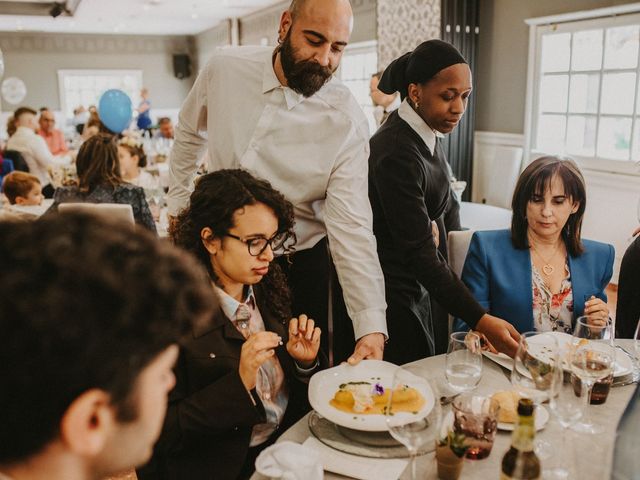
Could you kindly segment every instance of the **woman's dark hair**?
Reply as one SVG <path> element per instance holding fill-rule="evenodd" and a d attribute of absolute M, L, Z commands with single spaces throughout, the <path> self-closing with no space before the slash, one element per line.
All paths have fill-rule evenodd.
<path fill-rule="evenodd" d="M 217 278 L 212 266 L 209 253 L 203 244 L 201 233 L 202 229 L 208 227 L 213 231 L 214 236 L 221 237 L 234 227 L 234 213 L 245 206 L 262 203 L 272 209 L 278 221 L 278 232 L 289 236 L 290 240 L 286 242 L 285 254 L 292 253 L 296 238 L 293 231 L 294 221 L 293 205 L 267 181 L 256 178 L 246 171 L 238 169 L 225 169 L 204 175 L 197 182 L 188 207 L 181 212 L 174 223 L 170 228 L 169 233 L 175 244 L 194 254 L 206 268 L 212 280 L 216 282 Z M 267 296 L 272 313 L 282 321 L 288 320 L 291 315 L 290 305 L 291 297 L 284 273 L 277 263 L 272 263 L 267 274 L 261 282 Z"/>
<path fill-rule="evenodd" d="M 518 249 L 530 249 L 528 238 L 527 206 L 534 196 L 544 196 L 545 192 L 550 186 L 552 178 L 557 175 L 563 184 L 565 194 L 573 203 L 578 202 L 579 206 L 577 211 L 571 214 L 562 230 L 562 235 L 568 251 L 571 256 L 579 256 L 584 250 L 581 240 L 581 228 L 586 205 L 586 191 L 584 179 L 578 167 L 572 160 L 560 158 L 553 156 L 545 156 L 535 160 L 521 173 L 515 188 L 512 201 L 512 214 L 511 236 L 513 244 Z"/>
<path fill-rule="evenodd" d="M 440 71 L 453 65 L 467 62 L 460 52 L 452 45 L 446 42 L 434 39 L 422 43 L 414 50 L 405 54 L 391 62 L 384 71 L 377 88 L 388 95 L 399 91 L 403 100 L 408 94 L 408 85 L 413 84 L 423 84 L 435 77 Z"/>
<path fill-rule="evenodd" d="M 130 145 L 127 143 L 120 142 L 118 145 L 119 146 L 126 149 L 132 157 L 137 155 L 138 159 L 138 167 L 146 167 L 147 164 L 146 155 L 142 146 L 136 145 Z"/>
<path fill-rule="evenodd" d="M 103 133 L 99 133 L 86 140 L 81 146 L 77 156 L 76 163 L 78 178 L 78 184 L 79 188 L 82 193 L 89 193 L 95 189 L 98 185 L 108 185 L 114 187 L 124 182 L 121 176 L 115 136 Z"/>

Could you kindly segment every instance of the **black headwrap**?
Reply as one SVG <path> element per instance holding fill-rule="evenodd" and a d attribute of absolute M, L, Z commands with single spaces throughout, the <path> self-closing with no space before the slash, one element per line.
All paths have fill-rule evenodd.
<path fill-rule="evenodd" d="M 408 87 L 410 83 L 421 84 L 434 77 L 437 73 L 446 68 L 453 65 L 467 62 L 458 50 L 452 45 L 446 42 L 434 39 L 422 43 L 413 51 L 405 54 L 391 62 L 389 66 L 385 69 L 378 85 L 378 89 L 385 93 L 390 94 L 399 91 L 403 100 L 408 94 Z"/>

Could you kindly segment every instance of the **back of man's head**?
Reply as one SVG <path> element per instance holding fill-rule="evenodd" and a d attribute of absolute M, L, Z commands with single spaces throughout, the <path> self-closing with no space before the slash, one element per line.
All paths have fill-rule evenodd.
<path fill-rule="evenodd" d="M 33 109 L 29 107 L 20 107 L 16 109 L 13 116 L 17 126 L 31 126 L 30 123 L 34 119 L 37 112 Z M 29 119 L 28 122 L 25 120 Z"/>
<path fill-rule="evenodd" d="M 0 466 L 26 464 L 56 442 L 68 445 L 65 437 L 73 428 L 64 423 L 79 398 L 98 392 L 94 398 L 107 398 L 108 415 L 116 424 L 135 425 L 138 417 L 149 419 L 141 407 L 139 381 L 142 372 L 190 330 L 192 322 L 208 319 L 216 305 L 204 273 L 190 256 L 142 231 L 85 215 L 62 214 L 43 218 L 33 223 L 0 223 L 0 374 Z M 134 445 L 139 451 L 122 465 L 122 458 L 100 458 L 101 470 L 130 468 L 147 460 L 163 419 L 157 418 L 143 431 L 129 437 L 147 445 Z M 167 391 L 159 401 L 156 416 L 164 415 Z M 109 431 L 128 430 L 116 428 Z"/>

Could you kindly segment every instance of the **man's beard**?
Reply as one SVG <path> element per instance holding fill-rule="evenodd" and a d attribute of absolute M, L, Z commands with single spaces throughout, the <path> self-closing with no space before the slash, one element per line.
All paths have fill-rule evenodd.
<path fill-rule="evenodd" d="M 291 43 L 290 34 L 290 30 L 286 36 L 279 49 L 282 68 L 289 87 L 296 92 L 301 94 L 305 97 L 309 97 L 313 95 L 323 87 L 333 74 L 333 70 L 329 67 L 325 67 L 312 60 L 306 60 L 296 61 L 295 56 L 296 52 Z"/>

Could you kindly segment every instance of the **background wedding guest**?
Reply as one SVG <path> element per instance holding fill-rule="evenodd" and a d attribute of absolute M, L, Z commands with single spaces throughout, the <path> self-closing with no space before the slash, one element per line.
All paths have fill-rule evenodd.
<path fill-rule="evenodd" d="M 37 126 L 36 121 L 36 111 L 28 107 L 20 107 L 14 113 L 14 118 L 16 127 L 16 131 L 9 139 L 7 143 L 6 149 L 18 151 L 22 155 L 28 166 L 29 172 L 37 177 L 43 187 L 42 190 L 46 198 L 52 198 L 54 190 L 48 171 L 53 161 L 53 157 L 44 139 L 36 133 Z"/>
<path fill-rule="evenodd" d="M 210 292 L 201 267 L 188 255 L 146 233 L 88 216 L 66 214 L 30 222 L 0 222 L 0 332 L 0 390 L 0 477 L 15 480 L 94 480 L 116 474 L 147 461 L 160 431 L 165 414 L 168 393 L 176 382 L 172 370 L 178 353 L 177 341 L 197 322 L 206 321 L 218 305 Z"/>
<path fill-rule="evenodd" d="M 41 205 L 43 199 L 41 183 L 37 177 L 28 173 L 19 171 L 14 171 L 5 176 L 2 181 L 2 191 L 9 201 L 10 205 Z"/>
<path fill-rule="evenodd" d="M 147 165 L 147 161 L 143 146 L 140 140 L 130 136 L 125 136 L 118 141 L 118 156 L 120 167 L 120 172 L 123 180 L 134 185 L 149 189 L 158 187 L 158 183 L 152 174 L 142 169 Z"/>
<path fill-rule="evenodd" d="M 462 317 L 467 324 L 485 334 L 497 349 L 513 355 L 516 351 L 518 334 L 508 322 L 487 314 L 448 265 L 443 244 L 439 252 L 435 237 L 446 238 L 446 225 L 459 228 L 458 204 L 451 190 L 446 158 L 437 137 L 454 130 L 463 116 L 472 87 L 471 73 L 465 59 L 451 44 L 438 40 L 431 40 L 421 44 L 414 50 L 393 61 L 386 69 L 378 86 L 381 91 L 388 93 L 400 92 L 403 102 L 397 111 L 393 112 L 371 139 L 371 153 L 369 161 L 369 194 L 373 211 L 373 225 L 383 272 L 388 305 L 387 316 L 390 338 L 385 353 L 385 359 L 400 364 L 435 354 L 434 334 L 430 297 L 435 299 L 450 313 Z M 437 232 L 431 224 L 435 219 L 438 227 Z"/>
<path fill-rule="evenodd" d="M 373 114 L 378 128 L 387 119 L 390 113 L 398 109 L 401 103 L 401 97 L 399 91 L 392 94 L 387 94 L 379 90 L 378 87 L 379 81 L 382 75 L 383 71 L 379 71 L 371 76 L 370 83 L 370 97 L 375 108 L 374 109 Z"/>
<path fill-rule="evenodd" d="M 174 139 L 174 128 L 171 119 L 168 117 L 161 117 L 158 121 L 158 129 L 154 136 L 155 138 Z"/>
<path fill-rule="evenodd" d="M 276 51 L 269 47 L 238 47 L 219 50 L 199 75 L 181 110 L 171 157 L 168 213 L 175 217 L 187 204 L 198 162 L 208 145 L 210 158 L 208 171 L 241 167 L 268 181 L 291 201 L 295 207 L 298 248 L 289 263 L 282 260 L 293 292 L 293 313 L 308 313 L 329 333 L 323 345 L 335 362 L 348 359 L 355 363 L 364 358 L 382 358 L 386 333 L 384 285 L 371 226 L 371 210 L 367 195 L 368 121 L 349 89 L 333 76 L 349 40 L 353 23 L 352 9 L 348 0 L 294 0 L 281 17 Z M 332 327 L 328 329 L 329 310 L 333 312 Z M 335 300 L 329 309 L 329 298 Z"/>
<path fill-rule="evenodd" d="M 62 131 L 55 128 L 55 123 L 56 121 L 53 112 L 46 108 L 41 108 L 38 122 L 39 128 L 37 133 L 44 139 L 52 155 L 58 155 L 67 153 L 68 149 L 64 135 Z"/>
<path fill-rule="evenodd" d="M 637 228 L 634 232 L 635 239 L 627 249 L 622 260 L 620 269 L 618 285 L 618 293 L 616 315 L 616 336 L 623 338 L 633 338 L 636 327 L 640 321 L 640 228 Z"/>
<path fill-rule="evenodd" d="M 152 126 L 152 121 L 150 116 L 151 112 L 151 102 L 149 99 L 149 93 L 147 88 L 142 88 L 140 93 L 141 101 L 137 108 L 138 116 L 136 122 L 138 129 L 143 130 L 147 130 Z"/>
<path fill-rule="evenodd" d="M 115 203 L 131 205 L 136 223 L 155 233 L 156 227 L 142 188 L 124 181 L 120 172 L 116 142 L 116 138 L 110 134 L 100 133 L 93 136 L 83 143 L 76 158 L 76 164 L 78 179 L 78 185 L 60 187 L 55 190 L 54 202 L 46 213 L 57 212 L 59 204 L 80 202 L 95 203 Z"/>
<path fill-rule="evenodd" d="M 251 474 L 257 454 L 309 410 L 305 380 L 318 365 L 317 358 L 321 332 L 306 315 L 291 319 L 290 293 L 279 264 L 273 263 L 274 251 L 284 247 L 286 251 L 295 244 L 293 206 L 265 180 L 259 180 L 242 170 L 220 170 L 201 177 L 197 182 L 188 207 L 181 212 L 170 232 L 175 243 L 195 255 L 209 272 L 213 288 L 210 295 L 219 295 L 221 308 L 208 328 L 194 330 L 192 337 L 182 344 L 176 372 L 177 384 L 170 398 L 169 412 L 152 463 L 137 474 L 141 480 L 156 479 L 227 480 L 248 478 Z"/>
<path fill-rule="evenodd" d="M 573 161 L 551 156 L 535 159 L 521 174 L 514 191 L 512 203 L 513 218 L 510 230 L 478 231 L 473 235 L 461 277 L 479 303 L 492 314 L 509 320 L 519 332 L 537 331 L 561 331 L 572 333 L 576 317 L 587 315 L 607 319 L 609 314 L 605 291 L 611 277 L 615 255 L 613 246 L 581 238 L 581 228 L 586 205 L 586 192 L 584 178 Z"/>

